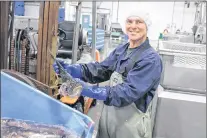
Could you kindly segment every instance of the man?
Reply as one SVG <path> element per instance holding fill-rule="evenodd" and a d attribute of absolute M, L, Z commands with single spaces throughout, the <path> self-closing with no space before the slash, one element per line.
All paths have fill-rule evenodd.
<path fill-rule="evenodd" d="M 156 90 L 159 84 L 162 70 L 162 63 L 160 58 L 156 51 L 151 47 L 147 36 L 148 22 L 147 14 L 138 11 L 136 14 L 127 15 L 124 22 L 126 27 L 122 30 L 128 35 L 128 43 L 118 47 L 103 61 L 99 63 L 94 63 L 70 65 L 62 63 L 65 69 L 78 81 L 82 84 L 84 88 L 81 95 L 104 101 L 104 105 L 99 123 L 99 127 L 98 138 L 152 138 L 153 121 L 152 117 L 153 103 L 156 94 Z M 87 86 L 86 82 L 94 84 L 110 80 L 110 86 L 99 87 L 97 86 Z M 54 68 L 58 74 L 58 71 L 56 64 L 54 64 Z"/>

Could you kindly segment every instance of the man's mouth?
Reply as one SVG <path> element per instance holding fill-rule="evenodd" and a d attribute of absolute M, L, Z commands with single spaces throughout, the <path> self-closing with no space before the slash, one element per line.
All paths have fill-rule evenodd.
<path fill-rule="evenodd" d="M 139 33 L 134 31 L 129 31 L 131 35 L 135 35 Z"/>

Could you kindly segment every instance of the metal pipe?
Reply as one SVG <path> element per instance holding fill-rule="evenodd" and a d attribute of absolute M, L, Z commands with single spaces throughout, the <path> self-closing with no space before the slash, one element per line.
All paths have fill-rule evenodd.
<path fill-rule="evenodd" d="M 117 11 L 117 18 L 116 22 L 118 23 L 119 10 L 119 2 L 118 0 Z"/>
<path fill-rule="evenodd" d="M 114 14 L 112 13 L 114 12 L 113 5 L 113 1 L 112 3 L 112 8 L 111 12 L 112 10 L 111 15 L 111 19 L 113 23 L 113 18 Z"/>
<path fill-rule="evenodd" d="M 11 54 L 11 45 L 13 37 L 13 32 L 14 34 L 13 30 L 14 22 L 14 12 L 15 2 L 11 2 L 11 14 L 10 12 L 11 17 L 11 21 L 9 29 L 9 52 L 10 50 L 9 55 L 10 53 L 9 60 L 9 69 L 11 69 L 12 63 L 10 62 L 12 62 L 10 58 Z"/>
<path fill-rule="evenodd" d="M 203 2 L 203 13 L 202 24 L 205 24 L 206 22 L 206 11 L 207 3 L 205 2 Z"/>
<path fill-rule="evenodd" d="M 77 7 L 76 5 L 76 22 L 74 34 L 73 40 L 72 55 L 72 64 L 75 64 L 77 61 L 77 55 L 78 43 L 79 37 L 80 23 L 80 19 L 81 9 L 82 3 L 80 2 L 79 2 Z"/>
<path fill-rule="evenodd" d="M 92 4 L 92 56 L 95 61 L 95 56 L 96 42 L 96 22 L 97 12 L 97 8 L 96 1 L 93 1 Z"/>
<path fill-rule="evenodd" d="M 206 95 L 206 91 L 197 89 L 189 88 L 185 88 L 177 87 L 166 85 L 161 85 L 164 89 L 165 90 L 169 91 L 170 92 L 178 93 L 183 94 L 191 94 L 195 95 L 204 96 Z"/>
<path fill-rule="evenodd" d="M 183 12 L 182 19 L 181 30 L 183 30 L 183 25 L 185 14 L 185 6 L 186 4 L 184 2 Z"/>
<path fill-rule="evenodd" d="M 9 25 L 8 27 L 9 21 L 9 7 L 10 9 L 9 4 L 11 2 L 7 1 L 1 1 L 0 4 L 0 61 L 1 61 L 0 65 L 0 69 L 7 69 L 9 64 L 8 59 L 8 35 Z"/>
<path fill-rule="evenodd" d="M 171 27 L 171 32 L 173 32 L 174 31 L 173 26 L 174 28 L 174 24 L 173 21 L 174 23 L 174 18 L 175 6 L 175 2 L 174 0 L 173 9 L 172 17 L 171 24 L 172 22 Z"/>
<path fill-rule="evenodd" d="M 173 55 L 171 56 L 179 55 L 184 56 L 182 55 L 196 56 L 206 56 L 206 53 L 194 52 L 181 51 L 171 50 L 162 49 L 160 48 L 158 52 L 159 52 L 160 55 Z"/>
<path fill-rule="evenodd" d="M 97 9 L 102 10 L 110 11 L 110 9 L 97 7 Z M 82 6 L 82 8 L 87 9 L 91 9 L 91 7 Z"/>

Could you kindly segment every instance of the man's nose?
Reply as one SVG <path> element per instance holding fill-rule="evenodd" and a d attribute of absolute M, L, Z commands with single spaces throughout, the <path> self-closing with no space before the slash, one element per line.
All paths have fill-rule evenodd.
<path fill-rule="evenodd" d="M 131 26 L 132 28 L 136 28 L 137 26 L 136 22 L 132 22 Z"/>

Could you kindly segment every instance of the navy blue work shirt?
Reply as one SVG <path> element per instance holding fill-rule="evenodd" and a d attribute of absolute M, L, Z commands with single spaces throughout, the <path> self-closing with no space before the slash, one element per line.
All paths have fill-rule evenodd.
<path fill-rule="evenodd" d="M 117 85 L 112 87 L 106 85 L 108 95 L 107 100 L 103 103 L 109 106 L 121 107 L 126 106 L 130 104 L 135 103 L 136 107 L 143 112 L 146 112 L 148 106 L 152 99 L 159 84 L 162 71 L 162 62 L 160 57 L 156 51 L 150 46 L 148 38 L 145 42 L 139 46 L 133 49 L 131 53 L 127 57 L 127 52 L 129 43 L 125 44 L 118 47 L 103 61 L 99 63 L 98 62 L 94 63 L 82 64 L 82 68 L 83 78 L 86 82 L 93 83 L 98 83 L 106 81 L 110 79 L 112 73 L 115 71 L 120 73 L 120 69 L 127 68 L 129 59 L 132 55 L 137 53 L 143 47 L 150 47 L 142 52 L 139 58 L 135 59 L 135 65 L 129 70 L 125 73 L 123 83 Z"/>

